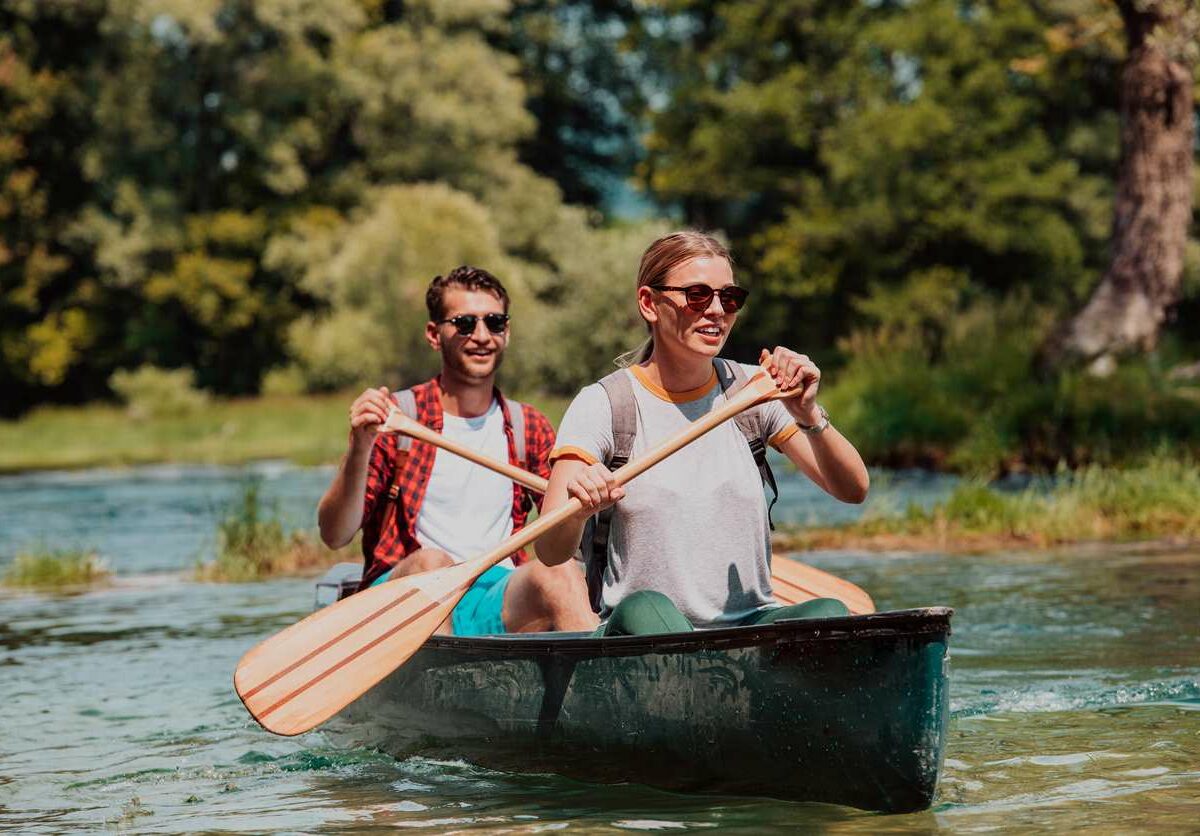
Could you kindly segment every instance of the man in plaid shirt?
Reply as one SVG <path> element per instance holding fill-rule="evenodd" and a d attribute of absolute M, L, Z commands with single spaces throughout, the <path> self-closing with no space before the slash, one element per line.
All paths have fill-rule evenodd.
<path fill-rule="evenodd" d="M 386 387 L 365 390 L 349 408 L 349 449 L 317 509 L 322 539 L 331 549 L 346 545 L 361 527 L 365 566 L 361 589 L 394 578 L 443 567 L 485 554 L 524 525 L 531 503 L 522 489 L 504 477 L 425 443 L 378 431 L 395 399 Z M 547 477 L 555 433 L 548 420 L 534 408 L 505 399 L 493 382 L 509 338 L 508 295 L 500 281 L 485 270 L 463 266 L 433 280 L 425 296 L 430 319 L 426 326 L 426 340 L 443 357 L 440 375 L 411 389 L 417 421 L 468 447 Z M 553 630 L 591 630 L 598 622 L 589 605 L 584 577 L 572 563 L 551 567 L 518 553 L 484 573 L 467 592 L 438 632 L 470 635 Z M 518 461 L 513 414 L 519 408 L 522 420 L 525 461 Z"/>

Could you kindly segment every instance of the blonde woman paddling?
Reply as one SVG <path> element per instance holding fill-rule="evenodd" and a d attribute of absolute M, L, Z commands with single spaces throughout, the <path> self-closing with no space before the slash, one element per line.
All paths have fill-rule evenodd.
<path fill-rule="evenodd" d="M 575 497 L 584 508 L 569 522 L 544 535 L 536 544 L 538 559 L 553 566 L 572 558 L 589 517 L 612 507 L 604 569 L 594 591 L 605 635 L 658 633 L 795 618 L 846 615 L 842 602 L 822 598 L 783 608 L 772 596 L 768 513 L 759 473 L 745 436 L 731 420 L 620 488 L 608 468 L 616 447 L 611 389 L 594 383 L 580 391 L 565 414 L 551 458 L 552 470 L 542 512 L 548 512 Z M 718 356 L 749 294 L 735 283 L 730 254 L 716 239 L 698 232 L 682 231 L 659 238 L 643 253 L 635 297 L 651 336 L 639 362 L 622 371 L 636 407 L 635 457 L 722 404 L 731 374 L 754 374 L 756 367 L 738 369 Z M 763 353 L 780 388 L 797 388 L 798 396 L 756 407 L 763 436 L 823 490 L 844 502 L 864 501 L 870 480 L 858 451 L 832 426 L 817 400 L 821 372 L 808 357 L 782 346 Z"/>

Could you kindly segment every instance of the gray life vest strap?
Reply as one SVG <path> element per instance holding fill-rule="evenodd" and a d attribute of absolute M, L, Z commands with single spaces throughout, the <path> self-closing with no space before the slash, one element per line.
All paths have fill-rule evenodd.
<path fill-rule="evenodd" d="M 637 429 L 637 406 L 629 374 L 623 368 L 599 380 L 608 398 L 612 415 L 613 454 L 605 464 L 614 471 L 629 461 Z M 581 544 L 590 603 L 594 612 L 601 613 L 603 583 L 608 564 L 608 546 L 614 507 L 610 507 L 593 516 L 585 526 Z M 776 481 L 767 460 L 761 409 L 755 407 L 736 415 L 735 424 L 746 439 L 761 480 L 772 490 L 772 498 L 768 506 L 769 527 L 774 530 L 771 512 L 779 496 Z M 717 357 L 714 364 L 722 391 L 728 398 L 750 379 L 741 365 Z"/>

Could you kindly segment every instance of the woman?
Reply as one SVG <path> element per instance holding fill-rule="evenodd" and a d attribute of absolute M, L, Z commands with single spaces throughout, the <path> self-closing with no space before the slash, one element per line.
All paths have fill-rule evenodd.
<path fill-rule="evenodd" d="M 614 451 L 612 406 L 606 390 L 596 383 L 583 389 L 569 407 L 560 427 L 543 514 L 576 497 L 584 507 L 575 517 L 542 537 L 535 546 L 540 560 L 554 566 L 573 556 L 589 517 L 613 505 L 600 609 L 603 635 L 651 633 L 848 613 L 840 602 L 825 598 L 781 608 L 771 595 L 769 525 L 760 477 L 744 436 L 730 420 L 620 488 L 606 465 Z M 629 375 L 638 414 L 631 455 L 636 457 L 725 401 L 715 363 L 748 293 L 735 284 L 730 254 L 718 241 L 701 233 L 686 230 L 659 238 L 643 254 L 638 275 L 637 304 L 651 334 L 638 362 L 619 373 Z M 772 376 L 781 389 L 797 388 L 798 396 L 758 406 L 763 434 L 809 478 L 835 498 L 856 503 L 865 500 L 869 483 L 866 469 L 855 448 L 834 429 L 816 400 L 821 373 L 809 358 L 781 346 L 769 353 Z"/>

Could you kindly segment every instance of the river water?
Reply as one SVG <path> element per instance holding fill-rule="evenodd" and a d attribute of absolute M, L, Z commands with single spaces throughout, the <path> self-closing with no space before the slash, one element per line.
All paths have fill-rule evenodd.
<path fill-rule="evenodd" d="M 292 579 L 241 585 L 200 584 L 189 579 L 194 563 L 213 554 L 215 523 L 251 472 L 292 525 L 306 525 L 331 471 L 267 464 L 245 470 L 167 467 L 16 476 L 0 478 L 0 571 L 17 550 L 31 546 L 95 548 L 109 561 L 117 580 L 108 588 L 70 597 L 0 592 L 0 828 L 28 833 L 103 830 L 158 833 L 242 831 L 339 832 L 391 826 L 438 832 L 614 832 L 656 830 L 895 832 L 1023 830 L 1196 831 L 1200 810 L 1200 552 L 1111 547 L 982 557 L 819 553 L 804 559 L 866 587 L 881 609 L 953 605 L 950 735 L 938 798 L 926 813 L 883 817 L 844 808 L 749 798 L 676 795 L 638 786 L 593 786 L 550 775 L 509 775 L 458 762 L 390 758 L 371 751 L 335 749 L 320 731 L 293 739 L 273 738 L 250 721 L 231 686 L 237 658 L 255 642 L 306 614 L 312 603 L 312 582 Z M 852 518 L 860 509 L 838 506 L 779 469 L 783 482 L 776 520 L 828 521 Z M 948 479 L 895 473 L 878 483 L 870 504 L 928 503 L 948 490 Z"/>

